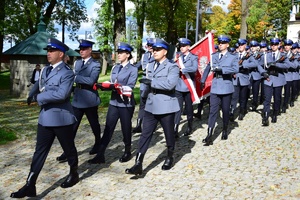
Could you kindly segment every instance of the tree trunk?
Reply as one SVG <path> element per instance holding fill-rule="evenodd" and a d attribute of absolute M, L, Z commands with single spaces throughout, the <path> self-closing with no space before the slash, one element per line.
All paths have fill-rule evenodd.
<path fill-rule="evenodd" d="M 126 31 L 125 26 L 126 28 L 125 17 L 125 0 L 113 0 L 114 14 L 114 32 L 113 41 L 115 42 L 114 47 L 115 45 L 115 51 L 117 48 L 117 44 L 125 39 Z M 117 56 L 115 59 L 116 60 Z"/>
<path fill-rule="evenodd" d="M 242 0 L 242 4 L 241 17 L 241 25 L 240 34 L 240 38 L 242 38 L 246 39 L 247 33 L 247 25 L 246 20 L 248 16 L 249 10 L 248 6 L 247 5 L 248 1 L 247 3 L 247 0 Z"/>
<path fill-rule="evenodd" d="M 5 1 L 7 0 L 3 0 L 2 2 L 2 6 L 0 6 L 0 24 L 4 24 L 5 12 L 5 4 L 6 6 Z M 0 73 L 1 71 L 1 65 L 2 57 L 3 45 L 4 33 L 2 28 L 0 31 Z"/>

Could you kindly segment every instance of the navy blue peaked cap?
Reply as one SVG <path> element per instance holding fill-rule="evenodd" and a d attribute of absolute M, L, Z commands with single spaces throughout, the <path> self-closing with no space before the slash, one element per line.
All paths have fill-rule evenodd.
<path fill-rule="evenodd" d="M 247 40 L 242 38 L 241 38 L 239 39 L 238 40 L 238 44 L 241 45 L 247 44 Z"/>
<path fill-rule="evenodd" d="M 295 42 L 295 43 L 292 44 L 292 49 L 294 49 L 299 48 L 299 44 Z"/>
<path fill-rule="evenodd" d="M 52 50 L 50 49 L 54 50 L 53 49 L 61 51 L 65 53 L 65 52 L 69 50 L 69 47 L 60 41 L 54 38 L 49 38 L 48 41 L 48 43 L 46 47 L 42 49 L 47 50 Z"/>
<path fill-rule="evenodd" d="M 280 39 L 278 38 L 271 38 L 270 41 L 271 44 L 279 44 L 280 43 Z"/>
<path fill-rule="evenodd" d="M 152 46 L 154 43 L 154 38 L 147 38 L 146 41 L 147 42 L 147 46 Z"/>
<path fill-rule="evenodd" d="M 169 47 L 169 43 L 168 43 L 162 39 L 158 38 L 155 38 L 154 41 L 153 47 L 162 48 L 166 49 L 167 51 Z"/>
<path fill-rule="evenodd" d="M 286 39 L 283 41 L 284 45 L 292 45 L 293 43 L 294 42 L 290 39 Z"/>
<path fill-rule="evenodd" d="M 127 51 L 131 53 L 133 51 L 133 47 L 127 43 L 121 42 L 118 43 L 117 51 Z"/>
<path fill-rule="evenodd" d="M 263 48 L 267 47 L 267 43 L 265 41 L 261 41 L 259 45 L 260 45 L 261 48 Z"/>
<path fill-rule="evenodd" d="M 218 37 L 218 41 L 219 43 L 223 42 L 228 43 L 231 41 L 230 37 L 226 35 L 221 35 L 219 36 Z"/>
<path fill-rule="evenodd" d="M 79 48 L 82 47 L 92 47 L 94 43 L 94 42 L 87 40 L 80 39 L 79 42 L 80 43 Z"/>
<path fill-rule="evenodd" d="M 191 45 L 191 41 L 189 39 L 185 38 L 179 38 L 178 40 L 179 44 L 184 45 Z"/>
<path fill-rule="evenodd" d="M 258 42 L 254 40 L 253 39 L 250 43 L 250 47 L 255 47 L 260 46 Z"/>

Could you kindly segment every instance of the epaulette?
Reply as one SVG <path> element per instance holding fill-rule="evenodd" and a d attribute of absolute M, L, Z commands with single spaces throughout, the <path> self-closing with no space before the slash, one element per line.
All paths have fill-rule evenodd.
<path fill-rule="evenodd" d="M 70 70 L 72 69 L 68 66 L 70 65 L 65 64 L 65 67 L 69 70 Z"/>
<path fill-rule="evenodd" d="M 215 52 L 213 52 L 212 55 L 216 54 L 217 53 L 219 52 L 217 51 Z"/>
<path fill-rule="evenodd" d="M 155 60 L 151 60 L 147 63 L 151 63 L 156 61 Z"/>

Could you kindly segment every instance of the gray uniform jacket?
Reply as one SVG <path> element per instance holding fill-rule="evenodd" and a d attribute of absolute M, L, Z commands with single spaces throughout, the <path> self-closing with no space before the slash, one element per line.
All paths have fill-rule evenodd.
<path fill-rule="evenodd" d="M 198 68 L 198 56 L 195 55 L 191 53 L 188 53 L 188 56 L 187 54 L 184 60 L 183 58 L 183 54 L 179 56 L 182 60 L 185 68 L 181 69 L 181 73 L 184 74 L 189 74 L 192 80 L 194 81 L 195 74 Z M 176 86 L 176 90 L 182 92 L 189 92 L 189 90 L 185 83 L 184 82 L 182 78 L 179 78 L 179 80 Z"/>
<path fill-rule="evenodd" d="M 252 78 L 252 79 L 256 81 L 257 80 L 261 80 L 262 77 L 260 72 L 259 71 L 258 66 L 263 66 L 264 62 L 263 64 L 263 53 L 259 52 L 260 53 L 256 52 L 253 55 L 253 56 L 255 59 L 257 63 L 257 67 L 253 68 L 250 69 L 250 75 Z"/>
<path fill-rule="evenodd" d="M 213 69 L 217 68 L 221 69 L 221 73 L 217 73 L 221 75 L 219 76 L 214 76 L 213 81 L 212 79 L 212 84 L 210 93 L 215 94 L 221 95 L 233 93 L 234 92 L 234 88 L 232 80 L 232 75 L 238 72 L 239 68 L 238 63 L 238 56 L 229 52 L 226 52 L 220 60 L 219 57 L 220 52 L 216 52 L 212 54 L 212 63 L 208 64 L 203 73 L 202 80 L 201 78 L 201 83 L 205 82 L 209 73 L 211 69 L 211 64 Z M 213 73 L 217 74 L 216 72 Z"/>
<path fill-rule="evenodd" d="M 91 57 L 82 67 L 82 61 L 81 59 L 76 61 L 74 69 L 75 73 L 75 78 L 74 82 L 77 84 L 81 84 L 89 86 L 92 88 L 94 84 L 98 81 L 99 75 L 101 70 L 100 63 L 95 60 Z M 100 104 L 100 100 L 99 96 L 98 91 L 97 91 L 90 89 L 82 89 L 78 87 L 75 87 L 72 105 L 73 106 L 77 108 L 86 108 L 98 106 Z"/>
<path fill-rule="evenodd" d="M 293 55 L 292 52 L 288 52 L 287 55 L 287 63 L 289 68 L 288 69 L 284 74 L 286 79 L 286 81 L 293 81 L 293 74 L 292 70 L 296 70 L 297 66 L 295 62 L 294 64 L 294 62 L 289 60 Z"/>
<path fill-rule="evenodd" d="M 270 78 L 269 76 L 270 81 L 265 80 L 264 83 L 266 85 L 276 87 L 282 86 L 286 84 L 286 80 L 284 74 L 282 73 L 278 73 L 278 75 L 274 75 L 270 74 L 270 68 L 265 70 L 269 71 L 268 72 L 270 76 Z M 289 68 L 287 61 L 289 59 L 286 59 L 282 62 L 276 62 L 276 69 L 279 70 L 285 70 Z M 266 58 L 266 62 L 268 66 L 272 63 L 274 62 L 272 57 L 272 53 L 274 52 L 268 52 L 265 58 Z M 282 52 L 279 52 L 275 60 L 278 61 L 281 57 L 282 56 L 286 56 L 286 54 Z"/>
<path fill-rule="evenodd" d="M 236 74 L 236 78 L 233 78 L 233 84 L 235 85 L 239 84 L 237 83 L 239 82 L 241 86 L 246 86 L 250 84 L 250 73 L 249 75 L 250 70 L 257 68 L 258 63 L 252 55 L 249 55 L 251 56 L 244 60 L 243 61 L 241 65 L 239 65 L 239 73 Z M 242 54 L 242 59 L 248 53 L 244 52 Z M 239 58 L 240 53 L 239 53 L 235 55 L 239 56 L 238 57 L 239 61 L 242 61 Z"/>
<path fill-rule="evenodd" d="M 175 87 L 178 81 L 179 77 L 179 68 L 177 64 L 167 59 L 166 58 L 159 66 L 154 72 L 154 66 L 156 62 L 150 62 L 148 66 L 148 78 L 152 80 L 151 85 L 151 92 L 149 93 L 146 101 L 145 110 L 155 115 L 165 114 L 172 113 L 176 112 L 180 110 L 178 100 L 175 96 Z M 173 90 L 173 94 L 164 94 L 152 92 L 153 90 L 157 90 L 169 92 Z"/>
<path fill-rule="evenodd" d="M 131 64 L 129 63 L 120 70 L 121 65 L 119 64 L 115 65 L 112 70 L 111 73 L 111 78 L 110 82 L 113 83 L 117 83 L 123 86 L 128 86 L 133 89 L 135 86 L 137 80 L 138 74 L 138 69 Z M 132 91 L 132 94 L 130 99 L 130 101 L 128 97 L 124 96 L 123 95 L 123 100 L 115 89 L 111 93 L 110 105 L 116 106 L 119 107 L 131 107 L 135 106 L 134 94 Z"/>
<path fill-rule="evenodd" d="M 144 79 L 146 75 L 147 67 L 148 63 L 154 61 L 154 59 L 150 52 L 147 52 L 143 54 L 142 57 L 142 58 L 140 62 L 138 67 L 137 65 L 138 68 L 142 68 L 143 73 L 143 77 Z M 145 90 L 147 86 L 143 83 L 140 83 L 140 89 L 141 91 Z M 146 95 L 142 95 L 146 97 L 147 94 L 144 94 Z"/>
<path fill-rule="evenodd" d="M 74 73 L 65 63 L 61 62 L 58 66 L 53 69 L 47 77 L 46 77 L 47 65 L 42 72 L 40 78 L 40 83 L 37 82 L 35 83 L 40 84 L 40 89 L 44 88 L 37 96 L 37 103 L 41 106 L 41 110 L 39 116 L 38 123 L 43 126 L 49 127 L 64 126 L 73 124 L 77 121 L 73 113 L 73 109 L 70 101 L 70 97 L 73 83 L 74 79 Z"/>

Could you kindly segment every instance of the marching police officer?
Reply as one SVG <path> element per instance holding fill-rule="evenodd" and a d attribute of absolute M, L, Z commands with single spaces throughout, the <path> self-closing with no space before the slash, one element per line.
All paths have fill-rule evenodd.
<path fill-rule="evenodd" d="M 183 135 L 186 136 L 190 135 L 192 133 L 193 113 L 193 104 L 190 91 L 187 84 L 183 79 L 184 78 L 179 78 L 179 80 L 176 86 L 175 90 L 175 94 L 178 100 L 180 108 L 180 111 L 176 112 L 175 117 L 175 137 L 178 138 L 178 129 L 181 117 L 181 115 L 183 107 L 183 102 L 185 102 L 185 106 L 188 124 L 188 126 L 186 130 Z M 195 55 L 190 52 L 189 49 L 191 45 L 191 41 L 189 39 L 185 38 L 182 38 L 178 39 L 180 49 L 180 53 L 178 58 L 177 58 L 179 65 L 180 70 L 180 74 L 183 75 L 187 74 L 188 75 L 190 79 L 190 83 L 194 84 L 194 80 L 195 74 L 198 68 L 198 56 Z M 194 85 L 191 86 L 194 87 Z"/>
<path fill-rule="evenodd" d="M 174 121 L 175 113 L 180 110 L 178 101 L 175 95 L 175 88 L 179 78 L 179 68 L 176 63 L 168 60 L 166 56 L 169 46 L 169 44 L 162 39 L 156 38 L 153 45 L 153 56 L 155 61 L 149 63 L 148 70 L 148 78 L 139 80 L 142 82 L 151 86 L 146 103 L 142 131 L 139 141 L 135 164 L 134 166 L 124 171 L 129 174 L 141 175 L 143 171 L 142 164 L 145 154 L 148 148 L 154 131 L 159 121 L 162 126 L 165 135 L 168 152 L 167 157 L 162 167 L 162 170 L 170 170 L 173 164 L 173 154 L 175 146 Z"/>
<path fill-rule="evenodd" d="M 91 155 L 96 154 L 98 151 L 100 140 L 100 135 L 101 131 L 100 124 L 98 118 L 98 106 L 100 103 L 99 93 L 95 90 L 93 90 L 93 85 L 97 82 L 101 70 L 100 63 L 91 57 L 92 53 L 92 47 L 94 42 L 82 39 L 78 41 L 80 42 L 79 46 L 81 58 L 74 63 L 75 69 L 75 79 L 74 81 L 76 84 L 74 91 L 73 99 L 72 104 L 75 116 L 76 116 L 77 120 L 73 130 L 76 134 L 81 121 L 84 114 L 85 114 L 89 122 L 95 138 L 95 142 L 93 147 L 89 153 Z M 66 157 L 63 153 L 61 156 L 57 157 L 57 161 L 62 162 L 66 161 Z"/>
<path fill-rule="evenodd" d="M 50 65 L 42 69 L 39 81 L 35 83 L 39 85 L 40 94 L 37 90 L 37 101 L 41 108 L 38 121 L 37 138 L 35 151 L 32 159 L 30 171 L 25 185 L 18 191 L 11 194 L 11 198 L 36 197 L 36 181 L 41 170 L 44 164 L 53 142 L 56 136 L 60 143 L 67 158 L 70 168 L 70 172 L 66 180 L 61 185 L 62 188 L 67 188 L 72 186 L 79 182 L 79 177 L 77 172 L 78 162 L 77 150 L 74 144 L 74 137 L 73 126 L 76 121 L 70 101 L 70 96 L 74 78 L 74 72 L 63 62 L 64 54 L 69 48 L 61 42 L 53 38 L 50 38 L 46 48 L 44 48 L 47 52 L 47 58 Z"/>
<path fill-rule="evenodd" d="M 252 111 L 256 111 L 259 101 L 258 103 L 259 90 L 262 77 L 258 69 L 258 66 L 262 66 L 263 64 L 263 53 L 259 52 L 260 46 L 258 42 L 254 40 L 253 39 L 250 43 L 251 52 L 253 57 L 254 57 L 257 62 L 257 67 L 251 68 L 249 69 L 250 75 L 250 81 L 252 89 L 252 98 L 253 96 L 252 105 Z"/>
<path fill-rule="evenodd" d="M 268 120 L 270 113 L 270 108 L 272 96 L 274 97 L 272 123 L 277 123 L 277 116 L 279 112 L 281 103 L 282 88 L 286 84 L 286 80 L 284 75 L 284 71 L 289 68 L 286 57 L 286 53 L 278 51 L 280 40 L 277 38 L 271 38 L 270 41 L 271 51 L 266 54 L 264 63 L 269 77 L 264 80 L 264 89 L 265 99 L 263 105 L 263 114 L 262 123 L 265 127 L 269 125 L 269 120 Z"/>
<path fill-rule="evenodd" d="M 293 84 L 293 72 L 296 71 L 297 67 L 296 63 L 294 64 L 295 57 L 292 52 L 291 50 L 293 43 L 293 41 L 289 39 L 286 39 L 283 41 L 284 45 L 284 50 L 287 55 L 286 55 L 289 62 L 289 67 L 284 73 L 286 81 L 286 83 L 284 86 L 284 98 L 281 112 L 284 113 L 285 113 L 288 108 L 290 102 L 292 86 Z M 293 103 L 292 104 L 293 106 Z"/>
<path fill-rule="evenodd" d="M 228 136 L 228 128 L 231 98 L 234 91 L 234 87 L 232 77 L 232 75 L 238 73 L 239 66 L 238 65 L 238 57 L 228 52 L 229 43 L 231 40 L 228 36 L 224 35 L 220 35 L 218 38 L 219 47 L 219 51 L 212 54 L 212 62 L 206 68 L 204 72 L 202 77 L 201 82 L 202 87 L 204 87 L 205 81 L 211 69 L 214 73 L 214 77 L 212 83 L 210 94 L 210 110 L 208 122 L 208 130 L 207 137 L 201 142 L 211 145 L 213 144 L 212 137 L 213 131 L 219 110 L 219 106 L 221 105 L 223 116 L 223 125 L 222 140 L 227 140 Z"/>
<path fill-rule="evenodd" d="M 140 83 L 140 102 L 138 116 L 137 123 L 136 127 L 132 130 L 133 133 L 137 133 L 141 132 L 141 126 L 143 118 L 145 105 L 148 93 L 146 92 L 147 90 L 147 85 L 143 84 L 145 83 Z M 147 52 L 144 53 L 141 60 L 140 64 L 142 68 L 143 72 L 143 77 L 146 77 L 148 63 L 154 60 L 152 53 L 153 54 L 152 44 L 153 45 L 154 38 L 147 38 L 147 45 L 146 43 Z M 137 67 L 139 67 L 138 65 Z"/>
<path fill-rule="evenodd" d="M 138 69 L 129 62 L 132 57 L 131 53 L 133 50 L 132 46 L 126 43 L 120 42 L 117 48 L 118 56 L 118 60 L 121 62 L 112 68 L 111 75 L 110 83 L 109 89 L 112 89 L 111 96 L 107 113 L 105 127 L 104 132 L 99 145 L 99 149 L 96 156 L 87 162 L 92 164 L 96 164 L 105 163 L 105 151 L 108 145 L 111 140 L 114 130 L 119 119 L 121 123 L 121 128 L 123 136 L 123 141 L 125 146 L 125 150 L 123 156 L 118 160 L 121 162 L 128 162 L 131 158 L 131 153 L 132 135 L 131 131 L 132 125 L 131 120 L 133 115 L 135 104 L 134 96 L 132 90 L 129 97 L 118 93 L 118 87 L 117 85 L 131 87 L 129 88 L 133 89 L 136 83 L 138 75 Z M 105 89 L 103 88 L 104 82 L 100 88 Z"/>
<path fill-rule="evenodd" d="M 292 46 L 291 50 L 293 55 L 293 61 L 292 61 L 295 66 L 295 68 L 291 69 L 292 68 L 288 69 L 291 70 L 293 75 L 292 90 L 291 96 L 290 105 L 292 108 L 294 105 L 294 101 L 296 100 L 298 92 L 298 82 L 300 78 L 299 75 L 299 55 L 297 54 L 297 50 L 299 47 L 298 43 L 293 43 Z"/>
<path fill-rule="evenodd" d="M 250 69 L 254 69 L 257 67 L 257 63 L 253 56 L 248 52 L 246 52 L 247 40 L 241 38 L 237 40 L 239 45 L 237 56 L 238 56 L 239 72 L 233 75 L 233 79 L 234 91 L 231 102 L 230 119 L 232 121 L 234 121 L 234 112 L 236 108 L 238 102 L 239 100 L 240 107 L 240 111 L 238 119 L 242 121 L 247 111 L 248 89 L 249 84 L 250 86 L 250 77 L 249 75 Z"/>

